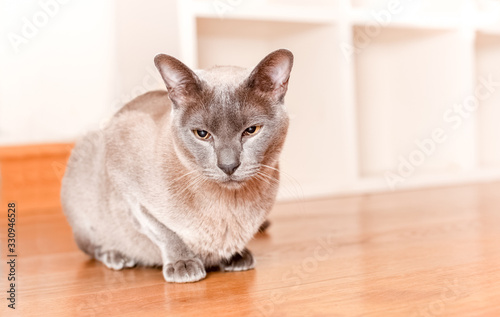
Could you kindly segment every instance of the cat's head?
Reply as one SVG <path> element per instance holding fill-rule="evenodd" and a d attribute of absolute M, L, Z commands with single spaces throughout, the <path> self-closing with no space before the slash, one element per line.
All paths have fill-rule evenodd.
<path fill-rule="evenodd" d="M 172 104 L 172 131 L 174 138 L 175 148 L 183 163 L 189 167 L 197 170 L 209 179 L 229 187 L 236 187 L 263 172 L 269 174 L 277 161 L 287 133 L 289 121 L 284 104 L 284 99 L 293 63 L 293 56 L 290 51 L 282 49 L 269 53 L 252 71 L 236 67 L 215 67 L 211 69 L 194 72 L 181 62 L 171 56 L 160 54 L 155 57 L 155 63 L 166 84 Z"/>

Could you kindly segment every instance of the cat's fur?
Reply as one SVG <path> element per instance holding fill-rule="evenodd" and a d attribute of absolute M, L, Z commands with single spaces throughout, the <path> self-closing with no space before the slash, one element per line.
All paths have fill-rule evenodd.
<path fill-rule="evenodd" d="M 90 133 L 77 142 L 67 166 L 61 194 L 64 211 L 73 230 L 76 242 L 83 251 L 115 270 L 137 265 L 162 266 L 165 279 L 172 282 L 188 282 L 200 280 L 206 276 L 206 268 L 215 266 L 228 271 L 253 269 L 254 259 L 245 246 L 264 222 L 273 205 L 278 188 L 279 171 L 278 160 L 288 128 L 288 117 L 283 102 L 294 57 L 288 50 L 278 50 L 265 57 L 253 71 L 235 67 L 215 67 L 209 70 L 194 72 L 175 58 L 160 54 L 154 60 L 165 82 L 168 92 L 160 91 L 150 92 L 138 97 L 123 107 L 102 130 Z M 212 136 L 210 140 L 201 140 L 192 132 L 197 129 L 209 131 Z M 263 126 L 254 136 L 242 135 L 246 128 L 257 125 Z M 223 166 L 240 166 L 230 175 L 222 171 Z"/>

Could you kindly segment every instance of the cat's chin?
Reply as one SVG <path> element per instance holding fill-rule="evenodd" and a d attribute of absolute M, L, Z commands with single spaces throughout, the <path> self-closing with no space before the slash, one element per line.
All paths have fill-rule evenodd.
<path fill-rule="evenodd" d="M 227 180 L 219 182 L 220 185 L 225 188 L 234 190 L 237 189 L 242 188 L 245 183 L 245 181 L 239 180 L 230 179 L 228 180 Z"/>

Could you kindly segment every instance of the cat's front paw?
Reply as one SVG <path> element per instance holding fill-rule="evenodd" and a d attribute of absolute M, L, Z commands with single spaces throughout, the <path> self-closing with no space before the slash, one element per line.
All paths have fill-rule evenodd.
<path fill-rule="evenodd" d="M 176 262 L 165 264 L 163 267 L 163 276 L 167 282 L 184 283 L 198 281 L 206 277 L 206 271 L 203 264 L 201 260 L 197 258 L 188 258 L 190 259 L 177 260 Z"/>
<path fill-rule="evenodd" d="M 255 261 L 252 254 L 249 250 L 245 248 L 242 252 L 234 255 L 228 260 L 222 261 L 221 266 L 221 270 L 226 271 L 243 271 L 253 269 L 255 266 Z"/>
<path fill-rule="evenodd" d="M 121 270 L 121 269 L 134 267 L 137 263 L 133 260 L 124 255 L 120 252 L 112 250 L 106 251 L 101 251 L 99 248 L 95 253 L 95 258 L 105 264 L 108 268 L 116 270 Z"/>

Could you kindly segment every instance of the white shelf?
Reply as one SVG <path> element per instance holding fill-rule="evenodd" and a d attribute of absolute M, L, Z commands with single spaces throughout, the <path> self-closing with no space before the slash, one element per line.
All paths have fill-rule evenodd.
<path fill-rule="evenodd" d="M 193 2 L 193 13 L 196 17 L 220 19 L 234 19 L 264 21 L 277 21 L 301 23 L 334 23 L 338 21 L 338 17 L 334 6 L 329 6 L 299 5 L 291 5 L 261 1 L 242 1 L 242 3 L 234 7 L 227 3 L 223 6 L 218 6 L 216 1 L 207 1 L 199 0 Z"/>
<path fill-rule="evenodd" d="M 281 192 L 278 198 L 283 201 L 301 200 L 307 198 L 316 198 L 335 195 L 336 196 L 357 195 L 369 193 L 378 193 L 391 192 L 393 190 L 384 178 L 376 177 L 366 177 L 359 180 L 352 186 L 345 186 L 333 192 L 321 184 L 313 183 L 305 183 L 300 186 L 294 185 L 285 192 Z M 500 168 L 492 168 L 490 169 L 480 169 L 473 171 L 450 174 L 438 174 L 434 175 L 430 174 L 421 176 L 413 177 L 398 185 L 396 190 L 413 190 L 423 188 L 427 188 L 458 185 L 470 183 L 486 183 L 500 180 Z"/>
<path fill-rule="evenodd" d="M 418 14 L 395 16 L 390 16 L 390 22 L 386 22 L 387 20 L 378 20 L 373 14 L 371 10 L 357 9 L 351 10 L 350 19 L 352 24 L 359 26 L 380 26 L 386 28 L 400 28 L 423 29 L 437 29 L 435 30 L 443 29 L 445 30 L 460 29 L 463 25 L 461 16 L 455 15 L 440 15 Z"/>
<path fill-rule="evenodd" d="M 398 185 L 396 190 L 409 190 L 421 188 L 444 186 L 472 183 L 481 183 L 497 181 L 500 179 L 500 168 L 493 168 L 489 169 L 479 169 L 471 171 L 458 173 L 430 174 L 413 177 Z M 345 194 L 356 194 L 370 192 L 385 192 L 393 190 L 384 178 L 376 177 L 367 177 L 360 180 L 356 187 L 349 191 L 346 191 Z"/>
<path fill-rule="evenodd" d="M 500 35 L 500 26 L 495 25 L 481 24 L 476 26 L 476 31 L 484 34 L 495 35 Z"/>

